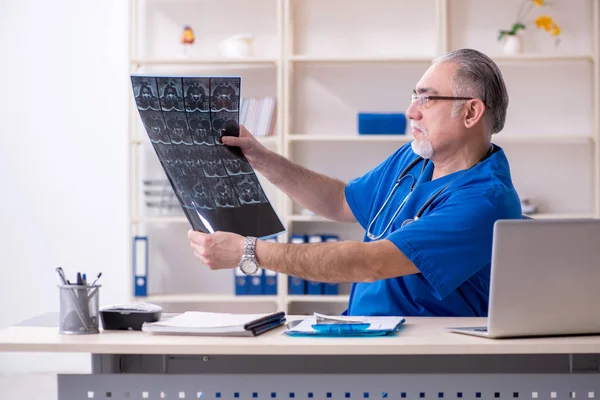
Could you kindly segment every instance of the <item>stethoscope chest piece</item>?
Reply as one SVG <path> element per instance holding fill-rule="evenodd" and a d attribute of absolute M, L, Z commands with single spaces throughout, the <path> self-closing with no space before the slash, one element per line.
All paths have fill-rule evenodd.
<path fill-rule="evenodd" d="M 420 217 L 416 217 L 414 218 L 410 218 L 405 220 L 401 225 L 402 229 L 403 228 L 413 222 L 417 220 Z"/>

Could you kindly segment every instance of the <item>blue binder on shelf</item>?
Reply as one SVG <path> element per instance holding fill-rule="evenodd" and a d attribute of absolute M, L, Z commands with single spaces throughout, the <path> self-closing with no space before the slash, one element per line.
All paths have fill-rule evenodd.
<path fill-rule="evenodd" d="M 277 295 L 277 284 L 278 274 L 274 271 L 263 269 L 262 274 L 262 290 L 263 288 L 262 295 Z M 277 243 L 277 238 L 268 238 L 263 240 L 265 241 Z"/>
<path fill-rule="evenodd" d="M 248 276 L 243 273 L 239 267 L 234 268 L 234 276 L 235 294 L 238 295 L 247 295 L 248 293 Z"/>
<path fill-rule="evenodd" d="M 276 272 L 264 269 L 263 272 L 263 295 L 277 295 L 277 279 L 278 277 Z"/>
<path fill-rule="evenodd" d="M 134 290 L 134 297 L 142 297 L 147 296 L 148 255 L 148 236 L 134 236 L 133 241 L 132 262 Z"/>
<path fill-rule="evenodd" d="M 292 276 L 288 276 L 288 293 L 291 295 L 301 295 L 305 294 L 305 285 L 306 283 L 304 279 Z M 290 243 L 301 244 L 306 242 L 306 236 L 302 235 L 295 234 L 290 236 Z"/>
<path fill-rule="evenodd" d="M 338 283 L 324 282 L 323 285 L 323 294 L 326 295 L 335 295 L 339 294 L 339 287 Z M 331 235 L 327 234 L 329 235 L 322 235 L 322 241 L 325 242 L 338 242 L 339 240 L 339 236 L 335 235 Z"/>
<path fill-rule="evenodd" d="M 312 281 L 308 280 L 306 284 L 306 294 L 311 295 L 319 295 L 323 294 L 323 283 L 316 281 Z M 307 240 L 308 238 L 308 243 L 318 243 L 323 241 L 321 235 L 308 235 Z"/>
<path fill-rule="evenodd" d="M 247 295 L 263 295 L 263 269 L 259 267 L 259 270 L 253 275 L 246 276 L 248 280 L 247 283 Z"/>

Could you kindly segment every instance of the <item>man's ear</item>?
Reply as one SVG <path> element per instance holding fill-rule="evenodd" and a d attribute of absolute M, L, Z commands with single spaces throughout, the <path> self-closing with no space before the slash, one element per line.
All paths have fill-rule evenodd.
<path fill-rule="evenodd" d="M 482 100 L 478 99 L 473 99 L 468 101 L 466 105 L 466 113 L 464 119 L 465 127 L 471 128 L 477 124 L 483 118 L 486 108 Z"/>

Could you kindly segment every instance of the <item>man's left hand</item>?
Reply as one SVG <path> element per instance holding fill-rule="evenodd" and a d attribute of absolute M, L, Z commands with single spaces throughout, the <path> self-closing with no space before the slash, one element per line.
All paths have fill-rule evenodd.
<path fill-rule="evenodd" d="M 189 230 L 188 235 L 190 242 L 190 246 L 194 252 L 194 256 L 200 260 L 212 270 L 229 269 L 237 267 L 243 255 L 245 238 L 237 234 L 226 232 L 217 232 L 210 234 Z"/>

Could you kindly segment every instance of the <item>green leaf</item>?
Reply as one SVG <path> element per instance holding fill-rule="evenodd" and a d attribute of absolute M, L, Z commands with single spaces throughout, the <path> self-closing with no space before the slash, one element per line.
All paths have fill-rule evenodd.
<path fill-rule="evenodd" d="M 516 34 L 521 29 L 525 30 L 526 28 L 526 26 L 524 24 L 520 23 L 516 23 L 514 24 L 513 24 L 511 32 L 513 35 Z"/>
<path fill-rule="evenodd" d="M 509 31 L 505 30 L 500 30 L 499 32 L 498 41 L 501 41 L 504 37 L 508 35 L 512 35 L 513 34 Z"/>

